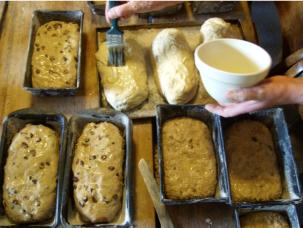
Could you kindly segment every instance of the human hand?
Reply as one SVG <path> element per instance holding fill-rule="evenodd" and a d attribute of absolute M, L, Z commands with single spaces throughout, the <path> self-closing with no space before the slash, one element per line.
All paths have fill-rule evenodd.
<path fill-rule="evenodd" d="M 139 13 L 144 13 L 163 9 L 169 6 L 170 6 L 174 5 L 178 3 L 178 1 L 157 1 L 153 0 L 151 1 L 147 1 L 129 0 L 131 1 L 127 1 L 120 5 L 112 8 L 110 10 L 108 7 L 108 2 L 106 3 L 106 7 L 105 14 L 107 22 L 110 22 L 111 19 L 122 18 L 126 18 L 134 14 Z"/>
<path fill-rule="evenodd" d="M 227 97 L 235 102 L 226 105 L 212 104 L 208 104 L 204 107 L 209 111 L 215 113 L 224 117 L 230 117 L 238 115 L 249 112 L 256 111 L 262 109 L 267 108 L 278 105 L 293 104 L 303 104 L 303 79 L 301 78 L 294 79 L 283 76 L 276 76 L 264 80 L 257 85 L 249 88 L 245 88 L 228 92 Z"/>

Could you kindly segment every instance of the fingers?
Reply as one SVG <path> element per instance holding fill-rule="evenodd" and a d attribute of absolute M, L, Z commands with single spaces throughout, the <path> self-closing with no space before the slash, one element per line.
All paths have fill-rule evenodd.
<path fill-rule="evenodd" d="M 266 108 L 266 104 L 265 102 L 255 101 L 245 101 L 247 102 L 228 104 L 230 105 L 223 106 L 215 104 L 207 104 L 205 107 L 207 110 L 211 112 L 219 115 L 225 117 L 231 117 L 235 116 L 249 112 L 257 111 L 261 109 Z"/>
<path fill-rule="evenodd" d="M 242 102 L 252 100 L 257 100 L 261 101 L 265 99 L 266 98 L 265 94 L 266 95 L 265 91 L 264 86 L 260 85 L 261 86 L 257 86 L 249 88 L 245 88 L 228 92 L 227 97 L 234 102 Z"/>
<path fill-rule="evenodd" d="M 106 5 L 106 9 L 105 14 L 107 22 L 109 23 L 111 19 L 122 18 L 126 18 L 136 13 L 143 13 L 162 9 L 166 7 L 174 5 L 178 3 L 178 1 L 141 1 L 133 0 L 135 1 L 130 1 L 124 4 L 108 9 L 108 2 Z"/>
<path fill-rule="evenodd" d="M 126 18 L 136 13 L 136 9 L 133 7 L 132 2 L 127 2 L 127 3 L 116 6 L 110 9 L 108 9 L 108 2 L 106 5 L 106 19 L 109 24 L 110 20 L 118 18 Z"/>

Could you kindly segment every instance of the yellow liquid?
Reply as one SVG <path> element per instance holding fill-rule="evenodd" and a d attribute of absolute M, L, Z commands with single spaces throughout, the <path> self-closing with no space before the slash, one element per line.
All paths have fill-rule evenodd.
<path fill-rule="evenodd" d="M 215 50 L 212 50 L 212 53 L 208 54 L 208 58 L 205 62 L 209 65 L 217 69 L 228 72 L 235 73 L 252 73 L 260 70 L 259 66 L 254 62 L 246 55 L 238 50 L 230 46 L 226 45 L 220 45 L 220 47 Z"/>

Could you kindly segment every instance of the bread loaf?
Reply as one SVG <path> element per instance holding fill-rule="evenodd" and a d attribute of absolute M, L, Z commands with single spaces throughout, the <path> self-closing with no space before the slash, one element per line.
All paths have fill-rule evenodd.
<path fill-rule="evenodd" d="M 8 155 L 4 169 L 3 202 L 6 215 L 15 223 L 27 223 L 40 222 L 53 216 L 56 196 L 56 184 L 59 153 L 59 141 L 58 136 L 55 131 L 42 125 L 33 125 L 29 124 L 15 135 L 8 150 Z"/>
<path fill-rule="evenodd" d="M 117 67 L 115 66 L 108 66 L 107 56 L 108 52 L 107 46 L 105 42 L 100 45 L 97 54 L 96 52 L 97 66 L 101 80 L 102 87 L 104 91 L 105 96 L 108 102 L 114 109 L 119 110 L 128 110 L 134 108 L 142 103 L 148 97 L 147 76 L 146 70 L 144 53 L 142 47 L 135 41 L 131 39 L 126 39 L 124 48 L 125 60 L 125 65 Z"/>
<path fill-rule="evenodd" d="M 51 21 L 39 27 L 35 37 L 34 48 L 32 58 L 32 86 L 35 88 L 70 88 L 75 87 L 76 83 L 78 50 L 79 42 L 79 28 L 78 24 L 59 21 Z"/>
<path fill-rule="evenodd" d="M 261 212 L 254 212 L 248 213 L 240 217 L 241 228 L 290 228 L 289 224 L 287 220 L 284 216 L 277 212 L 263 211 Z"/>
<path fill-rule="evenodd" d="M 92 223 L 107 222 L 112 222 L 121 210 L 123 189 L 123 170 L 122 170 L 124 158 L 124 140 L 118 127 L 113 124 L 106 122 L 102 122 L 98 124 L 94 123 L 87 124 L 78 140 L 74 154 L 72 167 L 73 173 L 74 199 L 76 207 L 82 216 L 84 220 L 88 221 Z"/>
<path fill-rule="evenodd" d="M 216 39 L 225 38 L 237 38 L 241 39 L 237 33 L 233 29 L 231 24 L 227 22 L 220 18 L 215 17 L 207 20 L 202 24 L 200 31 L 202 36 L 203 42 L 206 42 L 211 41 Z"/>
<path fill-rule="evenodd" d="M 271 133 L 267 127 L 262 122 L 251 120 L 242 120 L 231 125 L 227 130 L 225 136 L 225 142 L 228 164 L 229 177 L 231 188 L 232 197 L 234 201 L 266 201 L 280 198 L 282 193 L 282 185 L 277 158 Z"/>
<path fill-rule="evenodd" d="M 213 197 L 215 193 L 217 184 L 217 175 L 216 160 L 210 132 L 208 128 L 202 121 L 185 117 L 172 119 L 164 123 L 162 136 L 164 167 L 165 195 L 170 199 L 184 199 Z"/>
<path fill-rule="evenodd" d="M 155 64 L 156 72 L 156 82 L 161 92 L 169 104 L 183 104 L 188 102 L 193 99 L 196 94 L 198 86 L 198 77 L 194 62 L 194 56 L 182 32 L 176 29 L 171 28 L 169 29 L 164 29 L 157 35 L 152 44 L 152 53 Z"/>

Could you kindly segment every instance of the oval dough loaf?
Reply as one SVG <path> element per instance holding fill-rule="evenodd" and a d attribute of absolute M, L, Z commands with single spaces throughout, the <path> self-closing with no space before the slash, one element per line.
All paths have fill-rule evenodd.
<path fill-rule="evenodd" d="M 53 216 L 56 196 L 56 185 L 59 150 L 59 140 L 56 132 L 49 128 L 42 125 L 33 125 L 29 124 L 15 135 L 8 150 L 8 155 L 4 171 L 3 200 L 4 209 L 8 217 L 15 223 L 25 223 L 40 222 Z"/>
<path fill-rule="evenodd" d="M 205 21 L 202 25 L 200 31 L 202 36 L 203 42 L 207 42 L 213 40 L 221 38 L 240 38 L 233 29 L 230 23 L 227 22 L 220 18 L 218 18 L 214 17 L 216 18 L 211 18 Z"/>
<path fill-rule="evenodd" d="M 145 61 L 144 52 L 141 46 L 135 41 L 130 39 L 126 39 L 125 42 L 124 52 L 125 56 L 125 65 L 120 67 L 108 66 L 107 57 L 108 52 L 106 42 L 104 42 L 100 45 L 97 54 L 96 52 L 97 66 L 101 79 L 102 86 L 107 100 L 112 107 L 117 110 L 128 110 L 133 108 L 141 104 L 148 96 L 147 77 Z"/>
<path fill-rule="evenodd" d="M 176 29 L 171 28 L 169 29 L 164 29 L 157 35 L 152 44 L 152 53 L 155 61 L 156 69 L 156 81 L 161 92 L 169 104 L 181 104 L 189 102 L 195 96 L 198 86 L 198 77 L 194 62 L 194 56 L 182 32 Z"/>
<path fill-rule="evenodd" d="M 241 228 L 288 228 L 290 227 L 287 220 L 284 216 L 277 212 L 263 211 L 261 212 L 252 212 L 244 215 L 240 217 Z"/>
<path fill-rule="evenodd" d="M 123 172 L 122 170 L 124 158 L 124 140 L 117 126 L 107 122 L 102 122 L 98 124 L 92 123 L 87 124 L 77 142 L 72 167 L 73 172 L 74 198 L 75 204 L 83 219 L 93 223 L 104 222 L 111 222 L 117 215 L 121 209 L 123 189 Z"/>

